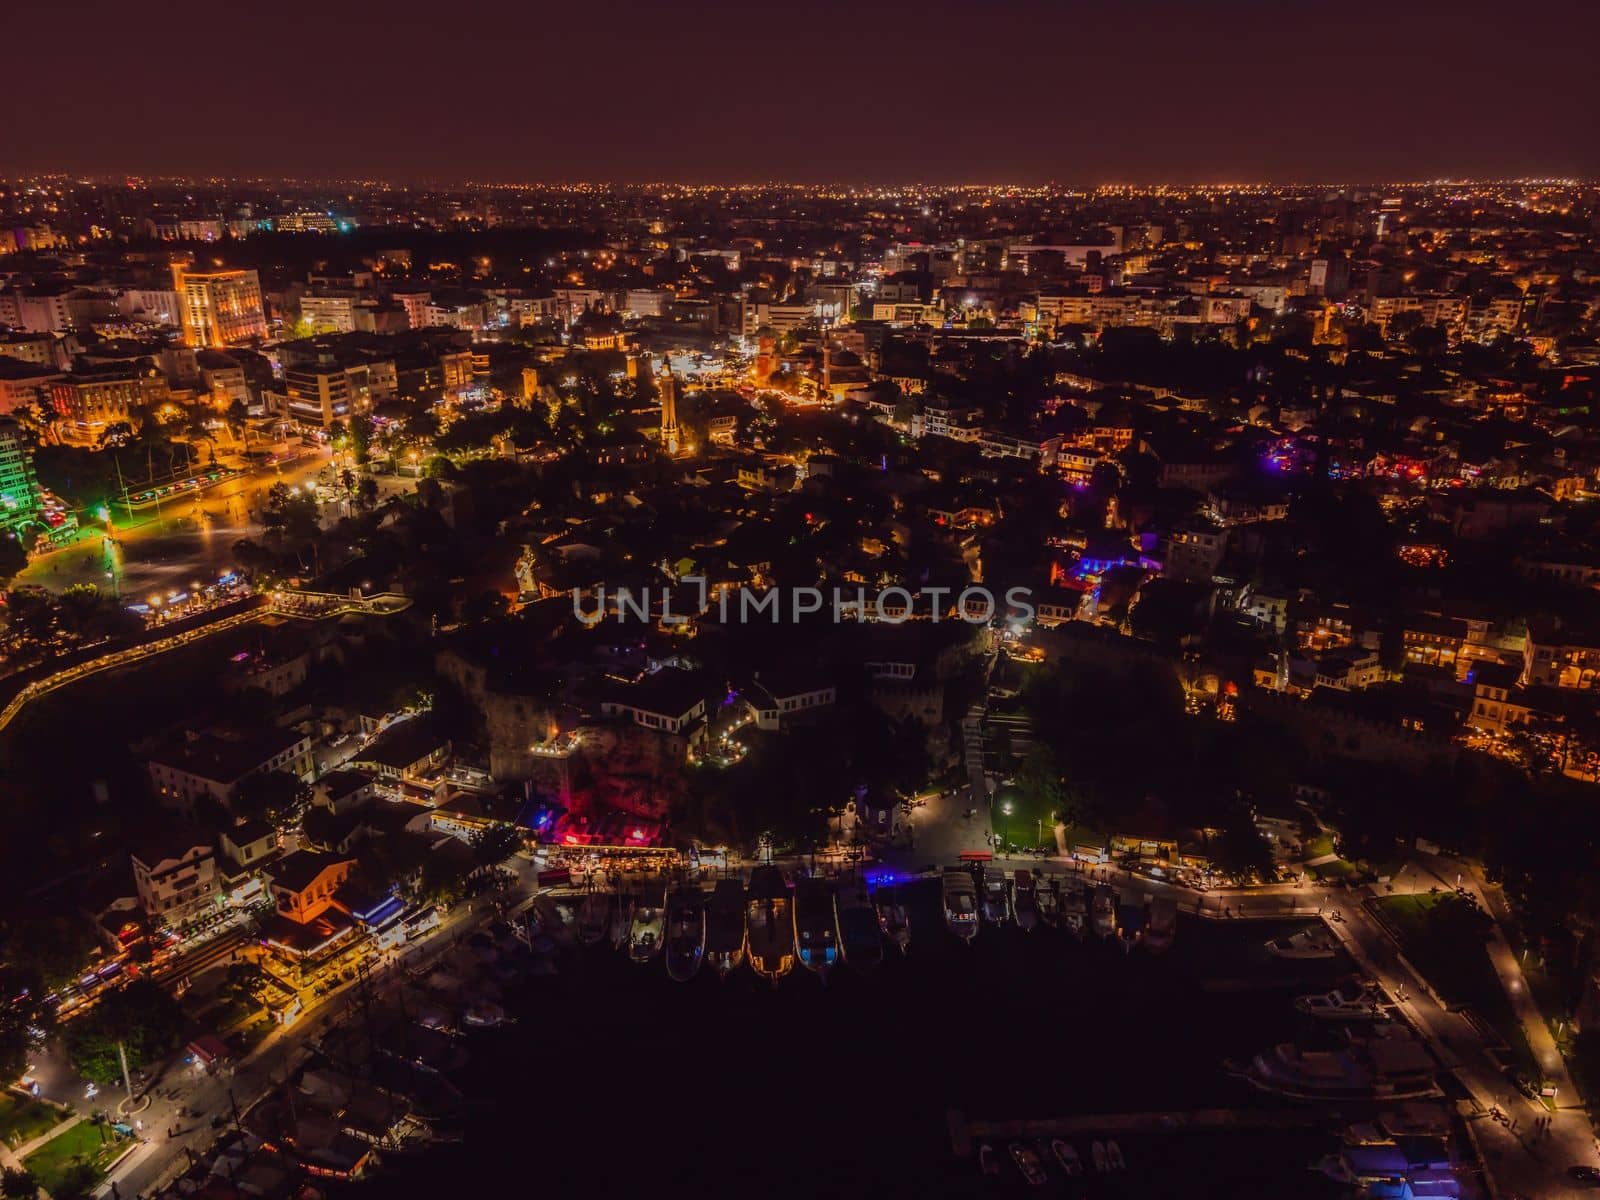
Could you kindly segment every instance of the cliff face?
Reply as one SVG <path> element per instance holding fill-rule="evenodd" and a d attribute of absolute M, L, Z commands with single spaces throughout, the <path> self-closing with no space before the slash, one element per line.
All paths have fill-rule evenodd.
<path fill-rule="evenodd" d="M 578 810 L 591 803 L 658 820 L 665 820 L 673 808 L 680 806 L 688 789 L 684 773 L 688 743 L 684 737 L 648 730 L 630 723 L 586 724 L 583 728 L 583 741 L 573 761 L 572 806 Z"/>

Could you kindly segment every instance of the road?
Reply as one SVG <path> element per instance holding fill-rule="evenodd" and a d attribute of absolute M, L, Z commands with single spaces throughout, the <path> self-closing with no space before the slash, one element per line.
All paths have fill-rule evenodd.
<path fill-rule="evenodd" d="M 331 454 L 325 450 L 307 450 L 307 457 L 283 467 L 262 467 L 198 493 L 136 511 L 130 517 L 114 516 L 114 540 L 108 541 L 103 529 L 91 525 L 76 543 L 35 557 L 15 581 L 59 591 L 77 583 L 94 583 L 104 588 L 112 585 L 133 599 L 187 589 L 196 582 L 213 580 L 233 566 L 233 546 L 241 539 L 262 534 L 259 518 L 270 488 L 280 482 L 296 488 L 314 484 L 319 471 L 331 465 Z M 380 499 L 414 490 L 413 478 L 379 477 Z M 343 516 L 342 502 L 323 505 L 324 517 Z"/>
<path fill-rule="evenodd" d="M 1570 1165 L 1600 1165 L 1591 1126 L 1513 956 L 1500 935 L 1490 940 L 1490 956 L 1547 1074 L 1560 1088 L 1555 1113 L 1517 1093 L 1488 1054 L 1480 1031 L 1463 1015 L 1439 1004 L 1365 905 L 1372 891 L 1289 881 L 1264 887 L 1198 891 L 1111 866 L 1089 866 L 1058 857 L 996 856 L 993 865 L 1006 871 L 1039 868 L 1049 875 L 1071 875 L 1114 884 L 1125 894 L 1171 895 L 1181 911 L 1224 920 L 1301 918 L 1324 921 L 1366 974 L 1377 981 L 1410 1024 L 1426 1040 L 1445 1069 L 1486 1114 L 1497 1107 L 1507 1115 L 1503 1122 L 1486 1115 L 1472 1118 L 1471 1128 L 1500 1197 L 1579 1197 L 1591 1194 L 1566 1175 Z M 894 864 L 915 870 L 931 862 L 953 862 L 962 850 L 986 850 L 987 813 L 966 817 L 967 795 L 959 793 L 934 798 L 917 810 L 914 849 L 894 852 Z M 1403 875 L 1396 879 L 1396 890 L 1427 890 L 1436 878 L 1410 881 Z M 1536 1137 L 1536 1121 L 1549 1116 L 1549 1132 Z M 1462 884 L 1479 891 L 1482 881 L 1467 873 Z M 1452 881 L 1460 867 L 1452 863 L 1446 872 Z"/>
<path fill-rule="evenodd" d="M 114 1180 L 121 1197 L 143 1195 L 168 1181 L 188 1165 L 191 1156 L 199 1158 L 218 1134 L 209 1121 L 220 1113 L 229 1122 L 234 1108 L 243 1113 L 266 1093 L 292 1075 L 311 1042 L 341 1017 L 358 993 L 359 983 L 351 982 L 312 1003 L 293 1024 L 274 1031 L 230 1072 L 213 1076 L 186 1065 L 179 1054 L 147 1082 L 151 1105 L 137 1116 L 149 1141 L 124 1160 L 102 1188 L 102 1195 Z M 404 957 L 386 957 L 371 970 L 375 997 L 380 996 L 395 968 L 433 960 L 494 917 L 492 905 L 460 903 L 428 937 L 411 947 Z M 520 893 L 532 892 L 537 867 L 520 855 L 510 861 L 516 868 Z M 67 1090 L 80 1085 L 74 1077 L 60 1080 L 57 1086 Z M 180 1108 L 191 1115 L 179 1116 Z M 101 1099 L 109 1099 L 112 1088 Z"/>

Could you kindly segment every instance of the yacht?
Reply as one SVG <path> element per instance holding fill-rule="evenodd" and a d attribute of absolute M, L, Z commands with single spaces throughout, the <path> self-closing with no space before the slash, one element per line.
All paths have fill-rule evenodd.
<path fill-rule="evenodd" d="M 642 897 L 633 910 L 628 939 L 628 953 L 633 962 L 643 963 L 653 959 L 662 950 L 664 939 L 664 912 L 663 897 L 659 894 Z"/>
<path fill-rule="evenodd" d="M 883 885 L 878 888 L 873 897 L 882 935 L 903 955 L 908 953 L 910 936 L 910 923 L 909 912 L 900 891 L 893 885 Z"/>
<path fill-rule="evenodd" d="M 1014 919 L 1019 927 L 1026 932 L 1031 932 L 1039 924 L 1040 910 L 1037 898 L 1039 889 L 1030 871 L 1019 869 L 1014 872 L 1012 888 L 1012 903 Z"/>
<path fill-rule="evenodd" d="M 979 933 L 979 921 L 976 889 L 970 872 L 964 868 L 946 868 L 943 875 L 942 888 L 944 913 L 947 925 L 956 936 L 970 943 Z"/>
<path fill-rule="evenodd" d="M 794 892 L 793 920 L 794 924 L 794 940 L 802 966 L 823 976 L 838 962 L 839 952 L 838 918 L 835 886 L 831 880 L 813 876 L 798 880 Z"/>
<path fill-rule="evenodd" d="M 857 968 L 878 966 L 884 958 L 883 938 L 865 880 L 852 871 L 840 877 L 837 886 L 836 903 L 841 954 L 846 963 Z"/>
<path fill-rule="evenodd" d="M 1303 995 L 1296 998 L 1294 1004 L 1297 1011 L 1323 1020 L 1358 1021 L 1378 1020 L 1385 1014 L 1375 988 L 1358 980 L 1350 980 L 1328 993 Z"/>
<path fill-rule="evenodd" d="M 1116 914 L 1118 894 L 1111 886 L 1102 884 L 1094 887 L 1092 899 L 1092 923 L 1094 932 L 1102 938 L 1110 936 L 1116 929 Z"/>
<path fill-rule="evenodd" d="M 594 946 L 606 937 L 610 925 L 613 896 L 608 892 L 596 889 L 588 892 L 579 906 L 577 921 L 579 941 L 585 946 Z"/>
<path fill-rule="evenodd" d="M 775 983 L 793 969 L 795 948 L 791 890 L 777 866 L 764 865 L 753 868 L 746 897 L 746 945 L 750 963 L 758 975 Z"/>
<path fill-rule="evenodd" d="M 1332 959 L 1338 951 L 1338 944 L 1332 933 L 1324 926 L 1315 924 L 1286 938 L 1269 940 L 1266 944 L 1267 950 L 1274 956 L 1287 959 Z"/>
<path fill-rule="evenodd" d="M 1338 1102 L 1408 1100 L 1443 1096 L 1436 1082 L 1437 1067 L 1426 1047 L 1405 1031 L 1397 1029 L 1386 1036 L 1354 1041 L 1345 1049 L 1308 1051 L 1292 1043 L 1282 1043 L 1256 1056 L 1249 1064 L 1234 1071 L 1260 1090 L 1295 1099 Z"/>
<path fill-rule="evenodd" d="M 1070 1143 L 1058 1138 L 1051 1140 L 1050 1146 L 1052 1153 L 1065 1175 L 1069 1177 L 1075 1177 L 1081 1175 L 1083 1171 L 1083 1165 L 1081 1159 L 1076 1150 Z"/>
<path fill-rule="evenodd" d="M 676 981 L 685 982 L 693 978 L 700 968 L 706 950 L 707 928 L 706 897 L 700 886 L 689 884 L 676 889 L 668 896 L 666 912 L 666 965 L 669 976 Z"/>
<path fill-rule="evenodd" d="M 1061 896 L 1059 882 L 1054 879 L 1044 879 L 1038 884 L 1035 900 L 1040 918 L 1044 925 L 1055 929 L 1059 924 L 1061 913 Z"/>
<path fill-rule="evenodd" d="M 1008 883 L 1003 873 L 997 869 L 989 868 L 984 870 L 982 882 L 982 913 L 984 921 L 998 926 L 1004 924 L 1010 915 L 1010 901 Z"/>
<path fill-rule="evenodd" d="M 705 959 L 720 978 L 725 979 L 742 964 L 745 956 L 745 887 L 739 879 L 722 879 L 715 884 L 706 911 L 706 930 Z"/>

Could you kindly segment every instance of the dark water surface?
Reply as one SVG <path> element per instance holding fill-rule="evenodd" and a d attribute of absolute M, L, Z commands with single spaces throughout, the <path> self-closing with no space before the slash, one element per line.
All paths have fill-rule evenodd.
<path fill-rule="evenodd" d="M 1053 1170 L 1047 1187 L 1028 1189 L 1008 1160 L 999 1179 L 982 1178 L 973 1161 L 952 1157 L 946 1115 L 955 1108 L 973 1118 L 1042 1117 L 1132 1111 L 1275 1107 L 1276 1102 L 1226 1074 L 1221 1063 L 1315 1031 L 1291 1009 L 1294 994 L 1331 987 L 1347 962 L 1286 962 L 1268 957 L 1262 943 L 1306 924 L 1181 920 L 1174 947 L 1162 957 L 1056 931 L 986 927 L 970 948 L 948 936 L 939 917 L 936 884 L 917 889 L 911 952 L 869 973 L 840 968 L 824 983 L 800 968 L 774 989 L 745 969 L 724 984 L 707 971 L 686 985 L 669 981 L 661 961 L 637 967 L 607 945 L 563 954 L 558 977 L 530 979 L 506 993 L 517 1026 L 472 1036 L 473 1061 L 459 1080 L 472 1105 L 466 1141 L 391 1162 L 359 1195 L 832 1196 L 1048 1195 L 1230 1197 L 1332 1197 L 1339 1189 L 1305 1167 L 1335 1144 L 1326 1131 L 1120 1137 L 1129 1166 L 1125 1173 L 1070 1183 Z M 1090 1137 L 1073 1138 L 1087 1167 Z"/>

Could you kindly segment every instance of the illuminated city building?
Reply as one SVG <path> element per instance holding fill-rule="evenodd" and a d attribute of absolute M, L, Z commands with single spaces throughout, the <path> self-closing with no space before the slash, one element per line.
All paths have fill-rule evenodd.
<path fill-rule="evenodd" d="M 0 530 L 18 536 L 24 526 L 37 519 L 42 507 L 42 496 L 33 465 L 32 456 L 23 438 L 21 428 L 13 421 L 0 418 Z"/>
<path fill-rule="evenodd" d="M 676 383 L 669 363 L 664 369 L 659 381 L 661 400 L 661 421 L 660 438 L 663 451 L 669 455 L 676 455 L 679 448 L 679 428 L 676 412 Z"/>
<path fill-rule="evenodd" d="M 234 269 L 196 269 L 174 263 L 172 269 L 175 289 L 179 296 L 185 342 L 194 347 L 216 348 L 241 344 L 266 337 L 267 329 L 258 275 L 254 270 Z"/>

